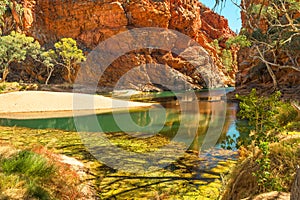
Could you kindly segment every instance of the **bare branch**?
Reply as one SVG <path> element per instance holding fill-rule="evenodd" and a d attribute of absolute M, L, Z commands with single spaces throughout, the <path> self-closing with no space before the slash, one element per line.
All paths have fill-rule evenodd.
<path fill-rule="evenodd" d="M 274 89 L 277 89 L 278 87 L 278 85 L 276 77 L 271 67 L 270 66 L 269 62 L 265 60 L 263 55 L 259 48 L 258 47 L 257 45 L 256 48 L 258 52 L 260 55 L 261 56 L 257 58 L 261 59 L 266 65 L 267 67 L 267 69 L 273 81 L 273 85 Z"/>
<path fill-rule="evenodd" d="M 290 41 L 294 38 L 292 37 L 299 36 L 300 36 L 300 31 L 299 33 L 295 33 L 292 35 L 281 44 L 284 44 L 288 42 L 292 42 Z"/>
<path fill-rule="evenodd" d="M 292 69 L 296 71 L 300 72 L 300 68 L 297 68 L 293 66 L 287 65 L 285 66 L 279 66 L 279 69 L 288 69 L 286 68 L 291 69 Z"/>
<path fill-rule="evenodd" d="M 263 57 L 259 56 L 255 56 L 254 58 L 258 58 L 259 59 L 266 64 L 274 66 L 279 68 L 280 69 L 292 69 L 296 71 L 300 72 L 300 68 L 294 67 L 296 66 L 286 65 L 281 65 L 270 62 L 265 60 Z"/>

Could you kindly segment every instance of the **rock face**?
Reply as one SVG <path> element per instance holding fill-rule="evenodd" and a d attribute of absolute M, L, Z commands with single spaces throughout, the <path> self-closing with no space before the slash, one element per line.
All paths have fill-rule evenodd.
<path fill-rule="evenodd" d="M 23 0 L 24 10 L 24 18 L 23 23 L 26 32 L 44 44 L 52 44 L 61 38 L 66 37 L 70 37 L 76 39 L 82 48 L 88 52 L 92 50 L 100 43 L 115 35 L 135 28 L 150 27 L 156 27 L 174 30 L 181 32 L 194 40 L 204 48 L 209 54 L 209 55 L 202 49 L 192 56 L 199 55 L 203 57 L 206 63 L 197 63 L 193 58 L 193 66 L 179 55 L 185 54 L 184 49 L 176 55 L 170 51 L 145 48 L 128 52 L 115 60 L 105 72 L 99 81 L 99 85 L 112 87 L 126 73 L 143 64 L 148 63 L 167 66 L 171 68 L 167 73 L 170 79 L 178 77 L 188 85 L 193 88 L 197 88 L 208 87 L 209 84 L 203 82 L 204 78 L 199 73 L 195 73 L 195 69 L 205 68 L 206 65 L 214 65 L 218 66 L 213 68 L 217 74 L 219 74 L 224 85 L 234 85 L 235 75 L 237 68 L 233 63 L 229 70 L 222 63 L 221 52 L 210 43 L 214 40 L 218 38 L 221 49 L 225 47 L 225 41 L 236 34 L 229 29 L 227 20 L 223 17 L 218 15 L 197 1 L 175 0 L 82 0 Z M 145 69 L 140 71 L 138 76 L 130 75 L 131 79 L 131 86 L 127 85 L 130 88 L 139 89 L 137 76 L 138 78 L 142 72 L 146 76 L 156 71 L 155 67 L 152 69 Z M 86 80 L 94 77 L 93 70 L 90 66 L 86 66 L 85 70 L 86 74 L 78 77 L 79 79 Z M 156 87 L 152 82 L 160 82 L 163 77 L 156 77 L 155 80 L 149 80 L 149 84 Z M 236 57 L 236 49 L 231 49 L 233 57 Z M 221 84 L 215 83 L 210 86 L 215 87 Z"/>
<path fill-rule="evenodd" d="M 257 57 L 258 53 L 254 46 L 249 48 L 242 48 L 238 53 L 238 72 L 236 75 L 236 86 L 237 92 L 242 93 L 247 93 L 254 87 L 261 91 L 258 91 L 265 94 L 273 93 L 273 82 L 271 76 L 270 76 L 266 67 Z M 278 67 L 271 66 L 278 83 L 278 89 L 283 93 L 283 97 L 287 99 L 296 99 L 300 100 L 300 68 L 299 71 L 291 69 L 278 69 Z M 293 64 L 290 62 L 289 55 L 282 51 L 283 52 L 276 52 L 277 58 L 276 63 L 281 63 L 281 65 L 291 65 L 296 67 L 299 66 L 300 60 L 298 57 Z M 248 19 L 246 15 L 242 12 L 241 14 L 242 18 L 242 24 L 243 28 L 247 30 L 248 34 L 253 32 L 253 26 L 251 28 L 251 22 L 253 24 L 254 17 Z M 270 1 L 256 0 L 242 0 L 242 6 L 246 9 L 256 4 L 260 4 L 265 3 L 266 6 Z M 256 26 L 260 29 L 262 33 L 266 33 L 268 29 L 268 23 L 264 20 L 260 20 L 255 23 Z M 300 12 L 294 14 L 295 19 L 300 17 Z"/>

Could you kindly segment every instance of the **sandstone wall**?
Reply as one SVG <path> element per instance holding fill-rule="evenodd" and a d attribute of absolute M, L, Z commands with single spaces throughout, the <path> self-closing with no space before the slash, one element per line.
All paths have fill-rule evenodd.
<path fill-rule="evenodd" d="M 209 43 L 216 39 L 222 38 L 219 45 L 224 47 L 227 39 L 235 35 L 228 26 L 227 20 L 223 17 L 218 15 L 197 1 L 175 0 L 71 0 L 23 0 L 25 11 L 24 23 L 26 32 L 34 37 L 44 44 L 52 44 L 61 38 L 66 37 L 71 37 L 77 40 L 84 50 L 89 51 L 93 50 L 99 43 L 117 34 L 134 28 L 147 27 L 155 27 L 166 28 L 176 30 L 187 35 L 195 40 L 208 51 L 217 67 L 216 69 L 219 73 L 225 85 L 234 85 L 235 78 L 236 66 L 232 66 L 232 70 L 226 69 L 221 62 L 220 53 Z M 193 69 L 189 68 L 187 63 L 178 56 L 168 52 L 158 51 L 150 52 L 146 50 L 130 52 L 115 61 L 105 75 L 100 81 L 100 85 L 105 86 L 112 86 L 126 72 L 143 63 L 158 63 L 167 65 L 173 68 L 178 75 L 184 76 L 186 80 L 196 88 L 200 88 L 206 85 L 201 82 L 201 77 L 196 76 L 192 77 Z M 92 76 L 92 70 L 87 69 L 87 76 Z M 233 56 L 236 56 L 236 50 L 232 50 Z"/>

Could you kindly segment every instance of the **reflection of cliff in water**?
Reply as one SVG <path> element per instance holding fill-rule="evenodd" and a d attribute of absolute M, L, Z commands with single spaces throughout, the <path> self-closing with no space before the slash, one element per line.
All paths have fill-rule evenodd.
<path fill-rule="evenodd" d="M 207 149 L 218 143 L 222 142 L 225 138 L 231 125 L 235 121 L 236 115 L 236 109 L 237 105 L 232 103 L 227 103 L 223 100 L 215 101 L 211 101 L 206 97 L 210 97 L 208 93 L 202 93 L 196 97 L 191 95 L 184 95 L 174 98 L 170 98 L 166 101 L 161 101 L 157 108 L 145 109 L 127 113 L 118 112 L 114 113 L 109 113 L 97 115 L 97 121 L 99 122 L 101 129 L 92 123 L 94 116 L 81 116 L 76 120 L 81 122 L 75 126 L 73 117 L 23 120 L 9 119 L 0 119 L 0 125 L 9 126 L 18 126 L 42 129 L 48 128 L 53 129 L 59 129 L 71 131 L 92 132 L 103 132 L 108 133 L 125 132 L 130 135 L 137 137 L 149 137 L 159 133 L 173 141 L 182 142 L 189 146 L 191 150 L 198 151 L 204 142 L 206 145 L 201 149 Z M 214 95 L 218 98 L 220 95 Z"/>
<path fill-rule="evenodd" d="M 200 117 L 198 129 L 192 144 L 191 144 L 189 149 L 194 151 L 198 151 L 201 147 L 205 136 L 209 128 L 213 128 L 210 126 L 217 126 L 217 131 L 221 130 L 221 133 L 215 133 L 218 138 L 217 142 L 220 143 L 226 139 L 226 134 L 228 133 L 230 126 L 234 123 L 236 118 L 237 104 L 233 103 L 226 103 L 223 101 L 198 101 Z M 178 102 L 174 100 L 175 101 L 169 101 L 163 104 L 167 108 L 173 111 L 168 113 L 168 118 L 169 120 L 167 125 L 173 127 L 172 131 L 162 131 L 162 134 L 170 138 L 174 137 L 176 133 L 176 127 L 178 127 L 180 123 L 180 114 L 178 113 L 175 114 L 174 111 L 175 110 L 179 111 L 180 110 Z M 191 107 L 190 109 L 191 117 L 195 109 Z"/>

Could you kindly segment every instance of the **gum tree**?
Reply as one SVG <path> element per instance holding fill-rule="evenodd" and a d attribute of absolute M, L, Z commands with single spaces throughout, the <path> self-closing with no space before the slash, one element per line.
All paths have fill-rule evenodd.
<path fill-rule="evenodd" d="M 67 75 L 69 83 L 72 83 L 72 74 L 74 74 L 76 65 L 86 60 L 85 56 L 83 53 L 81 49 L 79 49 L 75 40 L 71 38 L 64 38 L 59 41 L 60 42 L 55 43 L 55 50 L 51 50 L 47 53 L 54 59 L 52 59 L 56 64 L 61 66 L 64 67 L 67 71 Z"/>
<path fill-rule="evenodd" d="M 47 85 L 52 75 L 55 70 L 61 68 L 66 69 L 67 73 L 68 81 L 70 83 L 72 83 L 72 74 L 74 74 L 75 70 L 75 66 L 86 59 L 81 49 L 79 49 L 75 40 L 71 38 L 62 38 L 60 41 L 54 44 L 54 49 L 51 49 L 47 50 L 41 49 L 38 54 L 38 55 L 33 57 L 35 61 L 36 61 L 43 64 L 46 68 L 47 72 L 47 77 L 45 83 Z"/>
<path fill-rule="evenodd" d="M 27 57 L 28 56 L 33 56 L 37 55 L 40 51 L 40 45 L 35 39 L 31 37 L 27 37 L 26 35 L 18 33 L 13 31 L 10 35 L 0 37 L 0 72 L 2 72 L 2 81 L 5 81 L 7 76 L 9 73 L 9 65 L 14 62 L 20 62 L 24 61 Z"/>
<path fill-rule="evenodd" d="M 258 53 L 253 58 L 264 65 L 266 68 L 273 81 L 274 90 L 278 90 L 278 85 L 276 76 L 273 70 L 289 69 L 300 72 L 300 62 L 299 64 L 300 56 L 300 4 L 299 0 L 278 0 L 270 1 L 262 0 L 261 3 L 247 2 L 247 4 L 251 6 L 246 6 L 245 0 L 242 0 L 242 10 L 246 19 L 245 20 L 245 26 L 248 27 L 241 32 L 245 34 L 252 45 L 251 47 Z"/>

